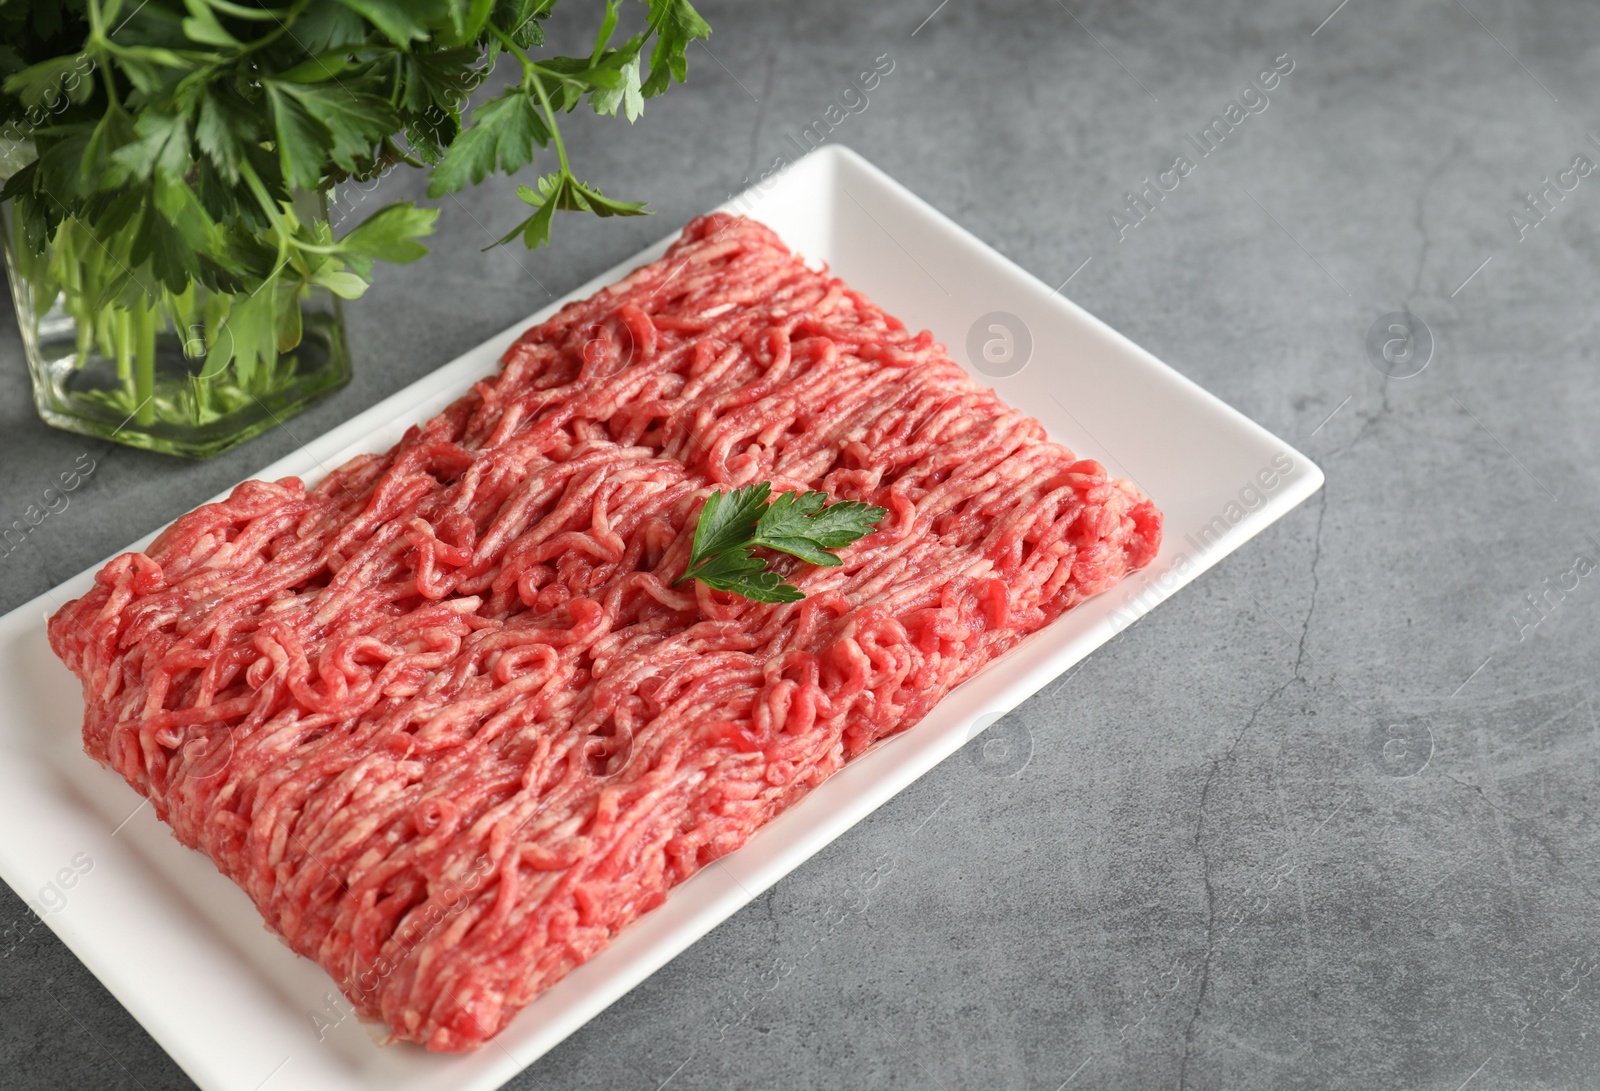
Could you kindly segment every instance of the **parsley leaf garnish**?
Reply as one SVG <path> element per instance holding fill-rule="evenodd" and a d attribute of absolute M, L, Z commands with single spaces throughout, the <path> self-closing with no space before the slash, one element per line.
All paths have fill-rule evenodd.
<path fill-rule="evenodd" d="M 769 502 L 771 482 L 765 482 L 736 489 L 725 496 L 720 490 L 711 492 L 700 514 L 688 565 L 673 586 L 694 578 L 714 589 L 732 592 L 757 602 L 780 603 L 802 600 L 805 596 L 753 554 L 755 549 L 764 548 L 788 554 L 818 566 L 839 566 L 843 561 L 833 552 L 872 532 L 888 511 L 856 500 L 828 504 L 825 492 L 785 492 Z"/>

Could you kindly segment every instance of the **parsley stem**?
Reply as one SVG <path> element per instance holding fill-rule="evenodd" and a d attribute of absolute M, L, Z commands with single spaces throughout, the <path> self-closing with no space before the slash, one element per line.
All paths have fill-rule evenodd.
<path fill-rule="evenodd" d="M 289 261 L 289 251 L 291 246 L 301 249 L 314 248 L 316 244 L 309 244 L 295 237 L 293 230 L 285 224 L 282 210 L 267 191 L 263 182 L 250 164 L 246 161 L 240 163 L 240 176 L 244 180 L 271 223 L 278 242 L 278 260 L 273 272 L 268 275 L 269 280 L 276 276 Z"/>
<path fill-rule="evenodd" d="M 147 425 L 154 419 L 156 311 L 147 299 L 134 304 L 132 316 L 134 346 L 133 373 L 133 397 L 135 404 L 135 421 L 141 425 Z"/>
<path fill-rule="evenodd" d="M 277 203 L 267 191 L 264 184 L 248 160 L 239 163 L 240 176 L 256 199 L 257 203 L 282 238 L 288 234 L 282 230 L 281 213 Z M 284 248 L 280 240 L 280 259 L 284 253 Z"/>
<path fill-rule="evenodd" d="M 490 28 L 503 44 L 518 60 L 524 72 L 524 87 L 531 87 L 538 98 L 557 153 L 562 173 L 570 175 L 570 168 L 555 114 L 539 74 L 540 68 L 509 35 L 491 22 Z"/>
<path fill-rule="evenodd" d="M 562 172 L 570 175 L 570 169 L 557 122 L 542 81 L 536 70 L 530 69 L 527 74 L 540 101 L 557 153 Z"/>
<path fill-rule="evenodd" d="M 206 0 L 209 6 L 228 15 L 247 20 L 264 21 L 273 20 L 281 22 L 293 21 L 294 8 L 252 8 L 228 2 L 228 0 Z M 288 15 L 288 20 L 284 19 L 283 15 Z"/>
<path fill-rule="evenodd" d="M 107 113 L 121 112 L 122 108 L 116 91 L 114 78 L 109 64 L 99 64 L 98 66 L 105 89 L 108 101 L 108 108 Z"/>
<path fill-rule="evenodd" d="M 107 311 L 114 346 L 117 376 L 123 384 L 132 384 L 132 354 L 129 316 L 125 313 L 113 308 Z M 135 398 L 130 389 L 129 398 Z"/>
<path fill-rule="evenodd" d="M 280 18 L 270 9 L 263 9 L 263 13 L 277 22 L 278 28 L 244 45 L 237 56 L 241 58 L 250 53 L 255 52 L 270 45 L 285 34 L 291 34 L 289 26 L 297 20 L 311 0 L 298 0 L 289 7 L 287 17 Z M 210 6 L 242 18 L 254 18 L 255 16 L 241 14 L 256 9 L 243 8 L 236 11 L 228 10 L 237 7 L 218 0 Z"/>

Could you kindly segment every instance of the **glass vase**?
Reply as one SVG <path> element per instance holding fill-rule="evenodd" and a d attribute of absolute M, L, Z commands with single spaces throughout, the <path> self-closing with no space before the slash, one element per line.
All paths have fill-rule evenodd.
<path fill-rule="evenodd" d="M 100 301 L 96 287 L 103 264 L 116 261 L 116 240 L 109 248 L 74 220 L 64 221 L 43 255 L 19 244 L 8 205 L 0 205 L 0 236 L 39 416 L 56 427 L 154 451 L 199 459 L 212 457 L 282 422 L 350 381 L 350 361 L 339 297 L 318 286 L 284 292 L 276 306 L 278 343 L 245 359 L 213 344 L 214 335 L 230 340 L 223 323 L 237 297 L 193 284 L 181 294 L 160 289 L 157 299 Z M 296 200 L 298 214 L 326 216 L 326 200 L 318 193 Z M 298 307 L 299 321 L 287 310 Z"/>

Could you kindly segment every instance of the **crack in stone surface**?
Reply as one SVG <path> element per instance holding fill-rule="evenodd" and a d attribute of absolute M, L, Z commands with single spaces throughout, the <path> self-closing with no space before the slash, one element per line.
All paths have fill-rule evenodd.
<path fill-rule="evenodd" d="M 1465 148 L 1464 144 L 1457 139 L 1450 149 L 1428 173 L 1416 198 L 1412 223 L 1420 238 L 1420 245 L 1411 283 L 1403 299 L 1402 306 L 1409 314 L 1413 300 L 1422 292 L 1422 278 L 1432 243 L 1426 220 L 1426 203 L 1435 185 Z M 1358 407 L 1353 411 L 1363 423 L 1350 441 L 1340 447 L 1330 450 L 1323 460 L 1327 461 L 1346 453 L 1365 437 L 1370 429 L 1393 410 L 1389 399 L 1391 376 L 1382 375 L 1380 389 L 1380 404 L 1377 412 L 1367 413 Z"/>
<path fill-rule="evenodd" d="M 1412 301 L 1421 290 L 1421 281 L 1427 257 L 1431 247 L 1431 240 L 1427 229 L 1425 213 L 1426 203 L 1436 183 L 1461 153 L 1465 146 L 1459 138 L 1452 143 L 1450 149 L 1429 172 L 1416 199 L 1413 223 L 1421 239 L 1421 244 L 1411 286 L 1405 298 L 1405 305 L 1408 310 Z"/>
<path fill-rule="evenodd" d="M 1306 644 L 1313 615 L 1316 608 L 1320 582 L 1318 567 L 1322 553 L 1322 538 L 1328 505 L 1328 488 L 1326 481 L 1320 491 L 1320 507 L 1314 535 L 1314 547 L 1310 570 L 1312 585 L 1310 600 L 1303 622 L 1298 644 L 1294 670 L 1294 678 L 1303 678 L 1301 671 L 1306 651 Z"/>
<path fill-rule="evenodd" d="M 1231 760 L 1233 753 L 1254 727 L 1264 709 L 1277 700 L 1285 690 L 1299 678 L 1298 673 L 1283 682 L 1256 706 L 1245 724 L 1222 755 L 1212 760 L 1203 782 L 1192 842 L 1201 859 L 1202 875 L 1206 901 L 1205 951 L 1200 970 L 1198 991 L 1185 1029 L 1178 1084 L 1179 1091 L 1185 1091 L 1197 1024 L 1208 992 L 1215 937 L 1215 890 L 1211 875 L 1211 860 L 1203 839 L 1206 808 L 1217 772 L 1223 764 Z"/>
<path fill-rule="evenodd" d="M 1493 811 L 1519 822 L 1526 822 L 1530 823 L 1534 821 L 1533 817 L 1519 815 L 1498 805 L 1486 794 L 1481 786 L 1464 781 L 1448 773 L 1441 773 L 1444 777 L 1457 785 L 1474 793 Z M 1550 847 L 1546 844 L 1547 852 Z"/>

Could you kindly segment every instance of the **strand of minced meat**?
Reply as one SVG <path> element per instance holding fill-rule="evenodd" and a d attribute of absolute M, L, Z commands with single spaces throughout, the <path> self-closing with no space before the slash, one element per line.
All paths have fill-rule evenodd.
<path fill-rule="evenodd" d="M 913 725 L 951 689 L 1055 617 L 1154 558 L 1161 515 L 1136 489 L 1045 438 L 1041 426 L 968 378 L 928 333 L 913 334 L 838 280 L 807 268 L 762 224 L 719 214 L 692 222 L 665 257 L 523 334 L 494 376 L 385 453 L 354 458 L 307 492 L 297 479 L 248 483 L 177 521 L 146 550 L 108 563 L 91 592 L 51 620 L 51 645 L 85 683 L 85 748 L 149 798 L 183 843 L 206 853 L 296 951 L 320 962 L 361 1013 L 434 1050 L 470 1050 L 680 883 L 881 738 Z M 776 561 L 807 598 L 769 606 L 673 581 L 684 570 L 698 512 L 708 492 L 758 481 L 878 504 L 890 514 L 830 569 Z"/>

